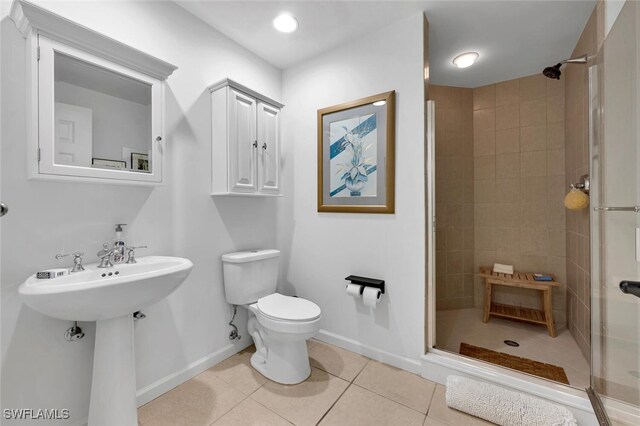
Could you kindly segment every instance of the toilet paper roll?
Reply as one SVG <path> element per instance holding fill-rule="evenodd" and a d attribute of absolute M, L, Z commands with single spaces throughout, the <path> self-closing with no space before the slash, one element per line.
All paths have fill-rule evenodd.
<path fill-rule="evenodd" d="M 381 290 L 373 287 L 365 287 L 363 294 L 363 301 L 366 306 L 376 309 L 375 308 L 381 296 Z"/>
<path fill-rule="evenodd" d="M 361 285 L 353 284 L 347 284 L 346 287 L 347 294 L 353 297 L 361 297 L 362 287 Z"/>

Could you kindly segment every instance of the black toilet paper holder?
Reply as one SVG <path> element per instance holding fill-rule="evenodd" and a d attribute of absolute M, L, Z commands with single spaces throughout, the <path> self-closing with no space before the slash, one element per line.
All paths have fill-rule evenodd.
<path fill-rule="evenodd" d="M 385 281 L 378 279 L 359 276 L 351 275 L 344 279 L 350 281 L 352 284 L 364 286 L 362 287 L 361 294 L 365 287 L 373 287 L 379 289 L 383 295 L 385 292 Z"/>

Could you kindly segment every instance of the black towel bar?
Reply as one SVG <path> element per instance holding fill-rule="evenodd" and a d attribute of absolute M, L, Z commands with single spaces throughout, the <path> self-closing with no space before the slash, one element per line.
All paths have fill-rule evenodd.
<path fill-rule="evenodd" d="M 360 285 L 368 287 L 372 287 L 380 289 L 382 294 L 386 293 L 385 292 L 385 281 L 383 280 L 352 275 L 351 275 L 347 277 L 346 276 L 345 280 L 351 281 L 352 284 Z"/>

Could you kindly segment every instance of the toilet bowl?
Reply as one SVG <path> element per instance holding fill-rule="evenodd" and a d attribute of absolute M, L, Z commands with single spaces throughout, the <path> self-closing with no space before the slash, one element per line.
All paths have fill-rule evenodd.
<path fill-rule="evenodd" d="M 266 377 L 273 381 L 284 384 L 294 384 L 302 382 L 309 377 L 311 371 L 309 361 L 306 340 L 316 335 L 320 328 L 321 310 L 317 305 L 307 300 L 274 293 L 258 300 L 258 302 L 247 306 L 250 313 L 248 324 L 248 330 L 254 340 L 256 350 L 251 359 L 252 366 Z"/>
<path fill-rule="evenodd" d="M 306 299 L 282 295 L 276 292 L 279 262 L 279 250 L 253 250 L 222 255 L 225 292 L 226 299 L 230 304 L 243 306 L 249 311 L 248 330 L 255 343 L 256 351 L 251 360 L 252 366 L 263 375 L 273 381 L 284 384 L 295 384 L 303 381 L 311 375 L 306 340 L 316 335 L 320 329 L 321 310 L 316 304 Z"/>

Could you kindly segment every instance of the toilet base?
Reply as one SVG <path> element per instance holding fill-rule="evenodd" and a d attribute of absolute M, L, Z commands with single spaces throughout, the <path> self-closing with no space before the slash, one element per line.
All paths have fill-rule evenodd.
<path fill-rule="evenodd" d="M 306 340 L 294 342 L 285 342 L 269 341 L 268 350 L 265 348 L 254 353 L 251 358 L 251 363 L 253 367 L 265 377 L 275 382 L 283 384 L 297 384 L 306 380 L 310 375 L 311 371 L 307 349 Z"/>

